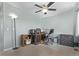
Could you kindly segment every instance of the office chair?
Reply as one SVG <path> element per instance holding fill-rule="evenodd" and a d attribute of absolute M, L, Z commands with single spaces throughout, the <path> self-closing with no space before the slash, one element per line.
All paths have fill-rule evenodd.
<path fill-rule="evenodd" d="M 34 44 L 35 42 L 35 29 L 30 29 L 29 31 L 29 35 L 31 35 L 31 44 Z"/>
<path fill-rule="evenodd" d="M 50 37 L 50 36 L 53 32 L 54 34 L 54 29 L 50 29 L 49 33 L 47 33 L 49 34 L 45 36 L 45 43 L 46 45 L 51 44 L 53 44 L 54 38 L 51 38 L 54 36 Z"/>

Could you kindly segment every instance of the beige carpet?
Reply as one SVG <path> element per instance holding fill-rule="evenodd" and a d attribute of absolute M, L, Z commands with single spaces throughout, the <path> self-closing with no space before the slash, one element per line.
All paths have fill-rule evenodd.
<path fill-rule="evenodd" d="M 3 52 L 0 53 L 1 56 L 79 56 L 79 51 L 74 51 L 74 48 L 72 47 L 65 46 L 59 45 L 53 44 L 55 45 L 48 45 L 50 46 L 46 45 L 40 44 L 38 45 L 27 45 L 26 47 L 22 47 L 16 50 L 11 50 Z"/>

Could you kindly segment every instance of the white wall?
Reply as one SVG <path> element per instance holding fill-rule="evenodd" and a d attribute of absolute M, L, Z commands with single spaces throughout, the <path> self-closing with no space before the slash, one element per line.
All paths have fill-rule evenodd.
<path fill-rule="evenodd" d="M 77 13 L 73 10 L 69 10 L 69 11 L 63 13 L 55 16 L 42 19 L 41 18 L 41 23 L 43 19 L 42 27 L 43 25 L 45 28 L 54 28 L 55 30 L 55 32 L 53 33 L 57 34 L 61 34 L 59 33 L 64 34 L 72 34 L 73 36 L 74 32 L 74 26 L 76 19 L 75 13 Z M 45 25 L 46 26 L 44 26 L 44 25 Z"/>
<path fill-rule="evenodd" d="M 12 31 L 13 28 L 12 27 L 13 23 L 11 22 L 13 22 L 9 16 L 8 17 L 9 12 L 10 14 L 11 12 L 16 14 L 17 16 L 18 14 L 18 18 L 16 20 L 16 33 L 17 47 L 21 46 L 20 45 L 20 35 L 24 33 L 28 33 L 28 30 L 34 28 L 48 29 L 52 28 L 55 29 L 55 32 L 53 33 L 58 34 L 62 34 L 60 33 L 69 34 L 74 34 L 73 30 L 74 32 L 74 27 L 75 15 L 74 17 L 75 13 L 73 10 L 71 10 L 66 12 L 52 17 L 51 15 L 51 17 L 43 18 L 38 18 L 31 15 L 27 12 L 26 15 L 24 12 L 26 12 L 25 10 L 23 13 L 23 11 L 19 10 L 19 9 L 12 6 L 6 3 L 5 4 L 5 15 L 4 26 L 5 24 L 4 29 L 5 27 L 4 36 L 5 36 L 4 41 L 4 47 L 5 49 L 12 48 L 14 45 L 14 38 L 11 37 L 13 37 L 12 34 L 13 34 Z"/>

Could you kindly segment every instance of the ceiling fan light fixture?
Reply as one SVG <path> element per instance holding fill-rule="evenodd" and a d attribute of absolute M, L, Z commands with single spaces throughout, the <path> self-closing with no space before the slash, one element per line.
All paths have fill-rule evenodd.
<path fill-rule="evenodd" d="M 47 13 L 48 9 L 42 9 L 43 14 L 44 13 Z"/>
<path fill-rule="evenodd" d="M 38 7 L 42 9 L 37 11 L 34 13 L 42 12 L 43 14 L 47 14 L 48 11 L 56 11 L 56 9 L 49 8 L 51 5 L 55 3 L 56 2 L 50 2 L 47 4 L 45 4 L 41 6 L 37 4 L 34 5 Z"/>

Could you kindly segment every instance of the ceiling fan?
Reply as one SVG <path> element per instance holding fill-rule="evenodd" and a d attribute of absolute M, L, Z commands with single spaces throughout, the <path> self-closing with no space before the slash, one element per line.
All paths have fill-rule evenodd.
<path fill-rule="evenodd" d="M 47 11 L 56 11 L 56 9 L 49 8 L 51 5 L 55 3 L 56 2 L 49 2 L 47 5 L 43 4 L 45 5 L 41 6 L 37 4 L 34 5 L 38 7 L 42 9 L 35 12 L 36 13 L 41 12 L 41 11 L 45 14 L 47 14 Z"/>

